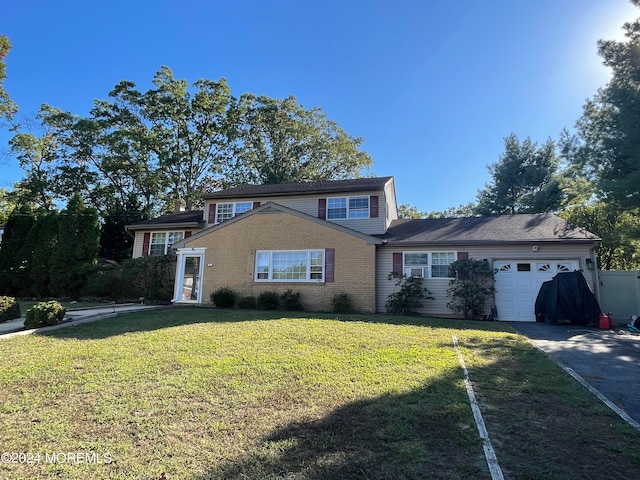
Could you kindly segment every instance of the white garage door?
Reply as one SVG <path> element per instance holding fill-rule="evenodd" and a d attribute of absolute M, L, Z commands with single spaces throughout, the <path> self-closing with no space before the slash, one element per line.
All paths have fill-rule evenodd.
<path fill-rule="evenodd" d="M 575 271 L 578 267 L 578 262 L 574 260 L 507 260 L 503 261 L 494 261 L 495 275 L 495 298 L 498 316 L 498 320 L 511 321 L 535 321 L 535 301 L 542 283 L 552 279 L 557 273 Z"/>

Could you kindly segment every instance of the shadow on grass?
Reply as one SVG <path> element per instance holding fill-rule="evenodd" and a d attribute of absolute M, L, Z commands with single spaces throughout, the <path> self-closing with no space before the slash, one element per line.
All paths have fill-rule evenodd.
<path fill-rule="evenodd" d="M 249 454 L 235 460 L 214 465 L 196 480 L 297 479 L 315 480 L 478 479 L 490 478 L 480 438 L 469 405 L 460 369 L 454 368 L 429 384 L 407 393 L 391 394 L 347 404 L 318 419 L 289 423 L 254 441 Z M 509 361 L 497 360 L 484 367 L 474 368 L 471 377 L 481 384 L 475 387 L 498 460 L 506 478 L 574 480 L 610 478 L 640 478 L 640 464 L 635 457 L 635 448 L 640 446 L 640 437 L 554 366 L 537 351 L 530 352 L 541 365 L 545 375 L 540 376 L 537 370 L 527 373 L 533 365 L 522 365 L 514 372 L 512 360 L 516 358 L 518 347 L 513 345 Z M 491 345 L 505 351 L 504 344 Z"/>
<path fill-rule="evenodd" d="M 236 460 L 214 466 L 198 480 L 221 479 L 306 479 L 310 480 L 391 479 L 470 479 L 489 478 L 489 473 L 459 370 L 455 368 L 429 385 L 406 393 L 385 395 L 348 404 L 321 418 L 287 424 L 256 440 L 252 453 Z"/>

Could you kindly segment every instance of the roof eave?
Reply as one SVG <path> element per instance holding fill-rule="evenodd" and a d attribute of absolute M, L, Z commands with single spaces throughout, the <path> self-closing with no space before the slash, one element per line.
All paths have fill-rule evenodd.
<path fill-rule="evenodd" d="M 144 224 L 126 225 L 124 229 L 128 231 L 149 230 L 164 230 L 174 228 L 204 228 L 204 222 L 173 222 L 171 223 L 160 223 Z"/>
<path fill-rule="evenodd" d="M 601 241 L 599 238 L 589 239 L 565 239 L 560 238 L 556 239 L 520 240 L 433 240 L 388 240 L 382 239 L 383 245 L 390 246 L 409 246 L 432 245 L 442 246 L 459 245 L 486 245 L 490 246 L 497 245 L 522 245 L 545 244 L 556 244 L 560 242 L 564 244 L 595 244 Z"/>

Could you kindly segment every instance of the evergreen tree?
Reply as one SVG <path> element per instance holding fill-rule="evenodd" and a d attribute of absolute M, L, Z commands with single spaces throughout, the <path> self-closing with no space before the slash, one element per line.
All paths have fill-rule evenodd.
<path fill-rule="evenodd" d="M 97 211 L 92 208 L 86 208 L 79 194 L 75 194 L 69 201 L 66 208 L 60 213 L 58 233 L 58 240 L 52 253 L 49 265 L 50 269 L 50 291 L 56 296 L 77 298 L 80 294 L 90 270 L 96 263 L 96 259 L 99 249 L 99 241 L 100 231 Z"/>
<path fill-rule="evenodd" d="M 33 244 L 28 244 L 27 239 L 35 221 L 34 212 L 27 205 L 14 209 L 8 218 L 2 238 L 0 249 L 0 295 L 16 295 L 23 292 L 24 288 L 28 285 L 29 273 L 28 269 L 31 262 L 31 256 L 33 249 Z"/>
<path fill-rule="evenodd" d="M 482 215 L 493 215 L 523 213 L 537 213 L 552 212 L 560 208 L 563 202 L 563 196 L 558 176 L 559 160 L 556 154 L 555 143 L 550 139 L 540 147 L 528 138 L 522 144 L 514 133 L 505 138 L 505 152 L 500 156 L 499 161 L 489 166 L 489 170 L 492 176 L 492 182 L 479 192 L 476 213 Z"/>

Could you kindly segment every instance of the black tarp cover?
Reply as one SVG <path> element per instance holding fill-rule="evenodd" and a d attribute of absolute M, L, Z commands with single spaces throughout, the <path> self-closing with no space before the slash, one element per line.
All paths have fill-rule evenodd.
<path fill-rule="evenodd" d="M 596 298 L 590 289 L 581 271 L 570 272 L 559 273 L 551 280 L 543 283 L 536 299 L 535 308 L 536 320 L 552 323 L 569 323 L 583 325 L 597 324 L 598 315 L 602 312 Z"/>

